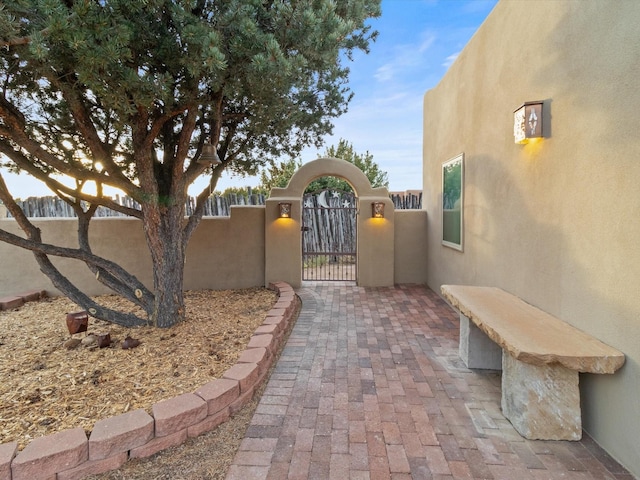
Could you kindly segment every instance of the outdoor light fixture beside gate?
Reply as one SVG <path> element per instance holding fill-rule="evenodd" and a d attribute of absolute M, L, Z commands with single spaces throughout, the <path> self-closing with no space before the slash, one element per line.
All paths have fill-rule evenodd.
<path fill-rule="evenodd" d="M 279 206 L 279 217 L 282 218 L 291 218 L 291 210 L 292 204 L 289 202 L 282 202 L 278 204 Z"/>
<path fill-rule="evenodd" d="M 523 144 L 528 142 L 529 138 L 542 138 L 542 119 L 543 101 L 524 102 L 524 104 L 514 111 L 514 137 L 515 143 Z"/>
<path fill-rule="evenodd" d="M 220 164 L 221 162 L 218 156 L 215 146 L 214 146 L 209 139 L 203 146 L 202 151 L 200 155 L 197 160 L 197 163 L 201 164 L 216 165 Z"/>
<path fill-rule="evenodd" d="M 372 218 L 384 218 L 384 212 L 385 206 L 384 202 L 373 202 L 372 205 Z"/>

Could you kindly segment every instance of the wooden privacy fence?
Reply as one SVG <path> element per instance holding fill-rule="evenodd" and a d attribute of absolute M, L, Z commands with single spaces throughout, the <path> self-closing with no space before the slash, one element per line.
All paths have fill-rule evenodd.
<path fill-rule="evenodd" d="M 47 217 L 62 218 L 76 217 L 75 213 L 71 207 L 59 198 L 54 196 L 32 197 L 16 202 L 29 218 Z M 213 195 L 207 199 L 204 210 L 204 216 L 230 216 L 230 206 L 241 205 L 265 205 L 266 195 L 253 193 L 250 187 L 245 193 L 232 193 L 225 195 Z M 396 210 L 421 208 L 422 192 L 412 192 L 410 193 L 391 193 L 390 197 Z M 140 205 L 130 197 L 117 195 L 112 199 L 120 205 L 138 209 Z M 104 207 L 99 207 L 96 212 L 95 217 L 120 217 L 125 215 Z M 195 197 L 190 197 L 186 204 L 186 214 L 190 215 L 194 210 L 196 202 Z M 0 203 L 0 213 L 4 210 Z M 7 212 L 7 217 L 12 216 Z"/>
<path fill-rule="evenodd" d="M 396 210 L 417 209 L 422 209 L 422 191 L 409 191 L 411 192 L 398 193 L 392 192 L 390 196 Z"/>
<path fill-rule="evenodd" d="M 30 197 L 25 200 L 20 200 L 16 202 L 29 218 L 46 217 L 67 218 L 76 216 L 72 207 L 58 197 L 52 196 L 45 197 Z M 231 193 L 223 196 L 219 195 L 213 195 L 207 199 L 204 209 L 204 216 L 230 216 L 230 206 L 239 205 L 265 205 L 265 196 L 261 194 L 255 194 L 248 188 L 246 195 Z M 113 199 L 118 205 L 139 209 L 141 205 L 130 197 L 117 195 Z M 104 207 L 98 207 L 95 217 L 122 217 L 127 215 Z M 190 215 L 194 211 L 196 203 L 195 197 L 189 197 L 186 206 L 186 214 Z"/>

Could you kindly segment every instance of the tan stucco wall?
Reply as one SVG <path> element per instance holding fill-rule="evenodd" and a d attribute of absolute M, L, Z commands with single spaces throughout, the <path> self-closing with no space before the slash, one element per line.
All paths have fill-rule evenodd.
<path fill-rule="evenodd" d="M 266 264 L 273 270 L 270 277 L 292 279 L 292 283 L 301 284 L 300 197 L 281 197 L 275 201 L 267 202 L 266 208 L 261 206 L 233 206 L 230 217 L 204 218 L 188 246 L 185 270 L 185 289 L 231 289 L 265 285 Z M 426 263 L 427 217 L 425 210 L 394 211 L 390 200 L 386 205 L 386 216 L 393 215 L 393 219 L 375 220 L 370 218 L 371 205 L 366 205 L 360 220 L 360 259 L 363 272 L 368 272 L 363 281 L 372 286 L 390 285 L 394 283 L 427 283 Z M 95 253 L 117 262 L 148 286 L 152 286 L 151 262 L 140 223 L 137 219 L 97 218 L 92 221 L 90 239 Z M 31 290 L 47 290 L 51 296 L 60 294 L 40 271 L 31 252 L 0 242 L 0 297 L 13 295 Z M 76 219 L 32 219 L 33 223 L 41 229 L 44 241 L 55 245 L 76 247 Z M 89 295 L 109 293 L 107 289 L 95 279 L 85 266 L 79 262 L 51 257 L 56 265 Z M 278 219 L 278 201 L 292 201 L 293 210 L 291 219 Z M 0 219 L 0 228 L 22 236 L 17 224 L 12 219 Z M 387 201 L 383 196 L 375 199 Z M 265 251 L 270 252 L 267 260 Z"/>
<path fill-rule="evenodd" d="M 264 207 L 238 206 L 232 208 L 230 217 L 204 218 L 194 234 L 187 250 L 187 259 L 185 267 L 185 289 L 218 289 L 243 288 L 264 285 Z M 135 219 L 97 218 L 91 222 L 90 237 L 94 253 L 116 261 L 150 288 L 153 283 L 150 257 L 143 234 L 141 222 Z M 48 279 L 41 273 L 31 252 L 0 242 L 0 297 L 31 290 L 46 290 L 52 295 L 59 294 Z M 75 219 L 32 219 L 33 223 L 41 229 L 43 241 L 56 245 L 75 247 L 77 224 Z M 66 259 L 52 259 L 59 269 L 90 296 L 110 292 L 98 282 L 82 263 Z M 0 220 L 0 228 L 18 234 L 22 234 L 13 219 Z"/>
<path fill-rule="evenodd" d="M 600 0 L 502 1 L 498 4 L 438 86 L 424 96 L 424 162 L 423 207 L 428 211 L 428 283 L 436 292 L 443 283 L 498 286 L 584 330 L 627 354 L 626 365 L 616 375 L 581 375 L 584 428 L 616 459 L 640 476 L 640 287 L 640 96 L 638 89 L 640 74 L 640 1 L 605 2 Z M 464 252 L 441 246 L 441 163 L 461 152 L 465 153 Z M 520 145 L 513 143 L 513 111 L 525 101 L 545 100 L 544 139 L 534 144 Z"/>
<path fill-rule="evenodd" d="M 264 206 L 232 206 L 229 217 L 205 218 L 194 234 L 187 250 L 187 260 L 185 270 L 185 288 L 190 289 L 233 289 L 264 285 L 265 245 L 264 226 L 265 210 Z"/>
<path fill-rule="evenodd" d="M 426 210 L 395 210 L 395 224 L 394 259 L 395 275 L 394 280 L 396 284 L 410 283 L 423 284 L 427 282 L 427 223 L 428 219 Z"/>

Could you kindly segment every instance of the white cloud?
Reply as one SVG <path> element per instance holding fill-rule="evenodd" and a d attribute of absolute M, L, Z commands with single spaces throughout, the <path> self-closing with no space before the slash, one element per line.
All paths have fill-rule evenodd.
<path fill-rule="evenodd" d="M 374 78 L 380 82 L 385 82 L 390 80 L 393 78 L 393 74 L 396 67 L 391 63 L 389 63 L 382 66 L 377 69 L 375 75 L 374 73 Z"/>
<path fill-rule="evenodd" d="M 430 49 L 431 46 L 433 45 L 437 38 L 435 34 L 430 31 L 426 31 L 428 32 L 423 32 L 422 37 L 423 35 L 423 40 L 418 48 L 418 52 L 423 53 Z"/>
<path fill-rule="evenodd" d="M 377 68 L 374 77 L 379 82 L 387 82 L 393 80 L 397 73 L 400 72 L 405 75 L 418 67 L 422 68 L 428 60 L 425 56 L 437 39 L 436 35 L 430 31 L 422 32 L 419 43 L 407 43 L 395 45 L 389 55 L 392 60 Z"/>
<path fill-rule="evenodd" d="M 444 67 L 448 69 L 455 61 L 458 57 L 460 53 L 461 52 L 457 52 L 453 54 L 446 57 L 445 62 L 441 65 Z"/>

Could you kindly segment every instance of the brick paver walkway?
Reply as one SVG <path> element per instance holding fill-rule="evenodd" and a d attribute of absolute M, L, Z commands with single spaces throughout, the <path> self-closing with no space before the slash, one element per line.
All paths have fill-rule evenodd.
<path fill-rule="evenodd" d="M 505 479 L 509 480 L 580 479 L 633 480 L 632 476 L 606 454 L 586 434 L 581 442 L 531 441 L 522 438 L 502 415 L 500 408 L 500 378 L 498 373 L 468 370 L 458 357 L 458 316 L 435 293 L 423 286 L 400 286 L 393 288 L 363 288 L 341 283 L 324 282 L 306 285 L 297 291 L 303 302 L 302 311 L 261 399 L 242 444 L 227 475 L 227 480 L 282 479 Z"/>

